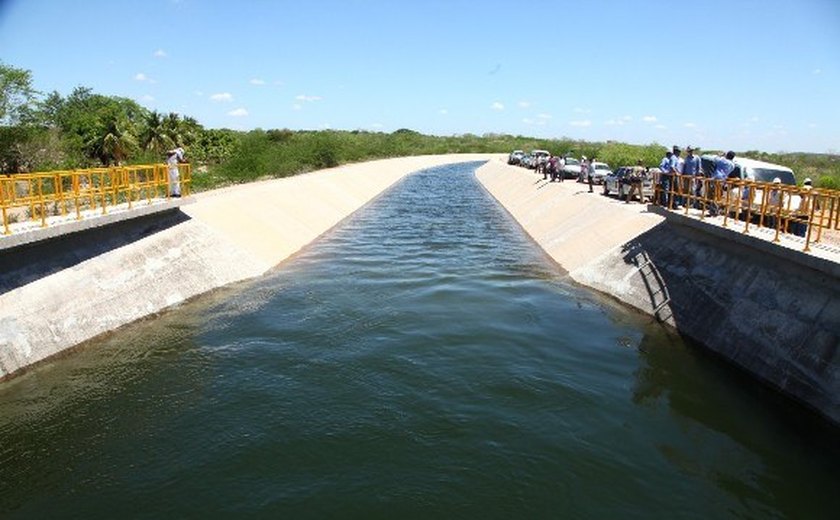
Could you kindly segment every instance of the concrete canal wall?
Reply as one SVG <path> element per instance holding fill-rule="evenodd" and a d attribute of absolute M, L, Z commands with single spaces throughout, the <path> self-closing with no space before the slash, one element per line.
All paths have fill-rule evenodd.
<path fill-rule="evenodd" d="M 635 204 L 627 205 L 588 191 L 586 186 L 572 182 L 548 184 L 532 172 L 506 165 L 501 156 L 458 155 L 393 159 L 346 166 L 285 179 L 261 182 L 199 194 L 191 204 L 156 214 L 0 251 L 0 378 L 122 326 L 219 287 L 263 274 L 296 252 L 411 172 L 445 163 L 492 159 L 478 170 L 477 178 L 549 255 L 579 283 L 612 296 L 667 323 L 772 386 L 810 406 L 838 425 L 840 418 L 840 265 L 735 233 Z"/>
<path fill-rule="evenodd" d="M 477 178 L 535 240 L 576 282 L 610 295 L 675 327 L 682 334 L 691 338 L 780 391 L 806 404 L 833 422 L 840 425 L 840 264 L 725 229 L 639 204 L 627 204 L 601 195 L 599 187 L 590 195 L 587 186 L 574 182 L 546 183 L 539 174 L 493 160 L 477 170 Z"/>
<path fill-rule="evenodd" d="M 392 159 L 345 166 L 303 175 L 222 189 L 197 195 L 194 202 L 173 210 L 61 236 L 51 233 L 49 240 L 0 250 L 0 379 L 92 338 L 216 288 L 261 275 L 308 244 L 411 172 L 439 165 L 474 160 L 487 160 L 491 155 L 460 154 Z"/>

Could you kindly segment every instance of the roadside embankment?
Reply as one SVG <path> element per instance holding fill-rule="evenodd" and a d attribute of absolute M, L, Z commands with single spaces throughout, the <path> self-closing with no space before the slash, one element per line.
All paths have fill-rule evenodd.
<path fill-rule="evenodd" d="M 489 154 L 459 154 L 390 159 L 343 166 L 293 177 L 226 188 L 196 195 L 194 202 L 177 210 L 43 241 L 37 244 L 4 250 L 0 262 L 4 269 L 0 292 L 0 379 L 92 338 L 216 288 L 260 275 L 295 253 L 411 172 L 444 164 L 494 158 Z"/>
<path fill-rule="evenodd" d="M 788 249 L 709 224 L 700 223 L 638 203 L 627 204 L 601 195 L 598 185 L 591 195 L 586 185 L 570 181 L 551 184 L 529 170 L 509 166 L 500 161 L 491 161 L 477 170 L 477 178 L 526 231 L 576 282 L 610 295 L 675 327 L 678 331 L 785 394 L 805 404 L 837 425 L 840 421 L 840 264 Z"/>

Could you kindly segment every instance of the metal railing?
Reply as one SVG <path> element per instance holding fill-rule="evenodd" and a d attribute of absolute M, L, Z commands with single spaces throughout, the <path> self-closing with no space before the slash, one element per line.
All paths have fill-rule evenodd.
<path fill-rule="evenodd" d="M 118 206 L 132 208 L 134 204 L 143 203 L 150 204 L 157 200 L 170 198 L 168 166 L 164 164 L 149 165 L 125 166 L 59 171 L 0 175 L 0 213 L 3 219 L 0 234 L 9 235 L 13 233 L 14 224 L 27 221 L 40 223 L 41 228 L 49 226 L 50 218 L 74 216 L 77 221 L 91 214 L 104 215 Z M 178 164 L 182 196 L 188 196 L 190 192 L 191 176 L 190 163 Z"/>
<path fill-rule="evenodd" d="M 669 189 L 664 191 L 658 175 L 654 180 L 655 189 L 654 204 L 683 212 L 687 215 L 698 212 L 700 220 L 710 217 L 723 216 L 722 227 L 729 227 L 733 220 L 742 222 L 744 235 L 757 227 L 775 230 L 773 241 L 778 243 L 782 234 L 796 235 L 805 239 L 803 251 L 808 252 L 812 243 L 818 243 L 822 240 L 824 231 L 831 232 L 840 231 L 840 191 L 836 190 L 809 188 L 739 179 L 718 180 L 706 177 L 674 174 L 671 178 Z"/>

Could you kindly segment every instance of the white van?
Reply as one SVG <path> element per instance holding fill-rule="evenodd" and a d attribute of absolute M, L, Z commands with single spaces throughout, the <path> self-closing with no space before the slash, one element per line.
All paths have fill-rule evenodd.
<path fill-rule="evenodd" d="M 763 183 L 772 184 L 774 179 L 779 178 L 782 185 L 796 187 L 795 173 L 790 168 L 780 165 L 742 157 L 736 157 L 733 161 L 736 167 L 733 173 L 742 179 Z M 735 188 L 734 199 L 740 199 L 740 206 L 742 210 L 751 206 L 752 211 L 756 212 L 760 211 L 762 206 L 765 202 L 764 188 L 758 187 L 752 189 L 752 198 L 750 202 L 747 192 L 741 193 L 741 189 Z M 787 194 L 780 197 L 782 207 L 788 209 L 799 207 L 800 195 L 794 191 L 786 190 Z M 700 157 L 704 173 L 708 176 L 713 176 L 715 156 L 705 155 Z M 777 190 L 770 190 L 767 196 L 781 192 Z"/>
<path fill-rule="evenodd" d="M 736 156 L 733 162 L 735 163 L 736 169 L 734 173 L 742 179 L 770 183 L 777 177 L 781 180 L 782 184 L 795 186 L 796 182 L 794 172 L 789 168 L 784 166 L 757 160 Z M 714 170 L 714 161 L 715 157 L 710 155 L 703 155 L 701 158 L 701 164 L 703 169 L 707 176 L 713 176 Z"/>

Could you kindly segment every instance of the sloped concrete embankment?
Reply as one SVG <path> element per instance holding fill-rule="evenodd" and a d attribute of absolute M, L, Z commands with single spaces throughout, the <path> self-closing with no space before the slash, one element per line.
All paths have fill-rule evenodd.
<path fill-rule="evenodd" d="M 689 337 L 787 395 L 801 401 L 836 424 L 840 424 L 840 266 L 726 230 L 673 215 L 657 213 L 640 204 L 627 204 L 589 192 L 586 186 L 572 182 L 545 184 L 538 175 L 494 161 L 477 171 L 477 178 L 549 255 L 577 282 L 612 296 L 675 327 L 682 334 Z"/>
<path fill-rule="evenodd" d="M 438 165 L 475 160 L 487 160 L 492 156 L 464 154 L 391 159 L 346 166 L 285 179 L 266 181 L 196 195 L 195 203 L 182 207 L 183 213 L 160 215 L 168 223 L 141 221 L 99 228 L 84 235 L 69 235 L 40 244 L 35 255 L 31 247 L 3 251 L 5 265 L 21 265 L 47 257 L 64 259 L 64 263 L 41 262 L 47 267 L 25 266 L 5 272 L 0 289 L 0 378 L 8 375 L 92 338 L 216 288 L 262 274 L 308 244 L 411 172 Z"/>

